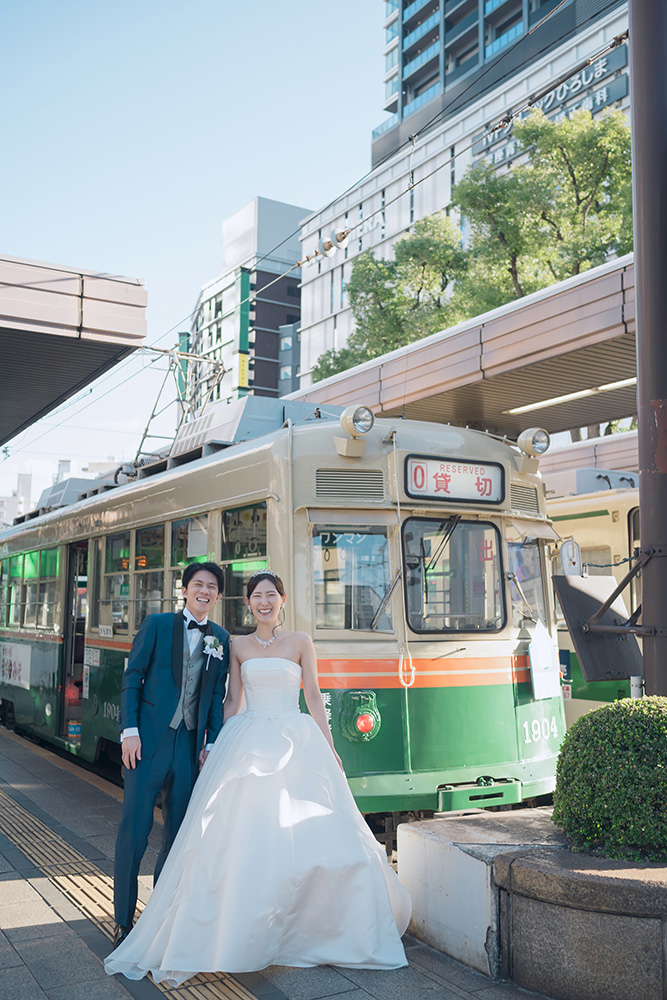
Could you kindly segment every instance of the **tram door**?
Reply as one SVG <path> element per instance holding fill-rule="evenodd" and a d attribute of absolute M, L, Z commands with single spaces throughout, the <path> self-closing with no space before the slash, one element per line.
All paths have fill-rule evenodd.
<path fill-rule="evenodd" d="M 69 546 L 68 561 L 68 578 L 65 609 L 64 663 L 61 691 L 61 736 L 74 743 L 80 743 L 81 735 L 81 716 L 84 658 L 84 643 L 87 602 L 87 586 L 88 542 L 79 542 Z"/>

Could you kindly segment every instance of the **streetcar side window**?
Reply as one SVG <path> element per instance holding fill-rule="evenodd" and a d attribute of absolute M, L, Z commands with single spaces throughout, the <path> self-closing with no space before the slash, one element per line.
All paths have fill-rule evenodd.
<path fill-rule="evenodd" d="M 0 562 L 0 628 L 5 626 L 7 619 L 7 607 L 9 599 L 9 559 L 2 559 Z"/>
<path fill-rule="evenodd" d="M 40 629 L 52 629 L 57 620 L 57 602 L 59 567 L 59 549 L 55 548 L 38 552 L 27 553 L 24 558 L 24 575 L 25 597 L 24 625 Z"/>
<path fill-rule="evenodd" d="M 19 627 L 21 623 L 22 599 L 23 555 L 11 557 L 9 561 L 9 575 L 8 626 Z"/>
<path fill-rule="evenodd" d="M 103 538 L 98 538 L 90 540 L 89 551 L 88 571 L 89 587 L 88 617 L 87 630 L 98 630 L 100 623 L 100 604 L 103 591 L 102 579 L 103 561 Z"/>
<path fill-rule="evenodd" d="M 236 634 L 251 631 L 243 598 L 248 580 L 256 573 L 267 568 L 267 506 L 265 501 L 254 505 L 222 511 L 221 536 L 222 540 L 221 561 L 225 577 L 225 586 L 222 604 L 223 627 Z"/>
<path fill-rule="evenodd" d="M 134 563 L 135 573 L 135 630 L 139 628 L 145 617 L 150 614 L 163 612 L 165 538 L 165 526 L 162 524 L 143 528 L 136 530 Z"/>
<path fill-rule="evenodd" d="M 387 598 L 391 584 L 387 527 L 350 525 L 316 525 L 312 535 L 315 594 L 315 624 L 318 629 L 370 630 L 384 632 L 393 630 L 391 606 Z"/>
<path fill-rule="evenodd" d="M 504 606 L 500 552 L 500 535 L 494 524 L 482 522 L 464 522 L 456 517 L 409 518 L 403 524 L 403 550 L 405 566 L 405 588 L 409 628 L 418 633 L 439 633 L 457 631 L 498 631 L 504 627 L 506 618 Z"/>
<path fill-rule="evenodd" d="M 35 627 L 36 625 L 39 590 L 39 560 L 40 554 L 37 550 L 36 552 L 25 553 L 24 559 L 23 578 L 24 582 L 25 602 L 23 625 Z"/>
<path fill-rule="evenodd" d="M 175 610 L 182 605 L 181 583 L 183 570 L 192 563 L 206 561 L 208 550 L 208 514 L 203 514 L 174 521 L 171 525 L 171 550 L 172 592 L 171 609 Z"/>
<path fill-rule="evenodd" d="M 114 631 L 127 632 L 129 624 L 130 548 L 130 531 L 107 536 L 105 541 L 104 596 L 102 603 L 110 613 L 111 621 Z"/>

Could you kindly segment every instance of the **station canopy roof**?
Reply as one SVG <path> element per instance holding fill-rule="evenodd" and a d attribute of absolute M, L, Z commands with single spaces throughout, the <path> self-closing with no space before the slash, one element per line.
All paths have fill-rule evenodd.
<path fill-rule="evenodd" d="M 630 254 L 409 345 L 292 394 L 287 398 L 340 405 L 366 404 L 378 415 L 464 425 L 514 438 L 527 427 L 540 426 L 552 433 L 626 417 L 636 413 L 634 258 Z"/>
<path fill-rule="evenodd" d="M 4 256 L 0 256 L 0 446 L 100 376 L 142 345 L 146 334 L 146 289 L 140 280 Z"/>

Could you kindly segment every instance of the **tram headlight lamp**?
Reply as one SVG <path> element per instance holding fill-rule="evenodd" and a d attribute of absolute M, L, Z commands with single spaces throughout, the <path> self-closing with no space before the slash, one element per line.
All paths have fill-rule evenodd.
<path fill-rule="evenodd" d="M 540 456 L 546 452 L 550 445 L 550 435 L 545 429 L 533 427 L 526 430 L 521 433 L 517 440 L 517 445 L 522 452 L 530 457 L 535 457 Z"/>
<path fill-rule="evenodd" d="M 340 423 L 343 430 L 352 437 L 354 438 L 367 433 L 371 430 L 374 424 L 374 416 L 371 410 L 365 406 L 350 406 L 345 409 L 340 417 Z"/>

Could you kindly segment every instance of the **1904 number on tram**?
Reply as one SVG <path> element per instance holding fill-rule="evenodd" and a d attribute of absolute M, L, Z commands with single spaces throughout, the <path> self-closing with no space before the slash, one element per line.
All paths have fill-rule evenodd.
<path fill-rule="evenodd" d="M 555 716 L 552 715 L 550 718 L 534 719 L 531 722 L 525 721 L 522 724 L 524 736 L 523 744 L 530 744 L 549 740 L 550 738 L 559 739 L 559 732 Z"/>

